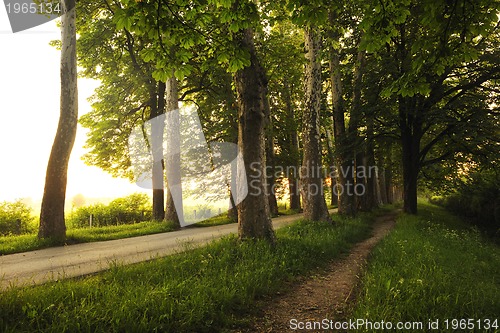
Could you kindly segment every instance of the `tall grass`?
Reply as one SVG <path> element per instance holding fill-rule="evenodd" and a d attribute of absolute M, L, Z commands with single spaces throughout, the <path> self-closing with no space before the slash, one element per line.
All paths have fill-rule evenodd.
<path fill-rule="evenodd" d="M 240 322 L 240 318 L 251 310 L 256 298 L 282 287 L 283 281 L 321 266 L 348 249 L 352 243 L 365 237 L 369 230 L 370 216 L 364 215 L 356 219 L 336 219 L 336 226 L 321 223 L 301 222 L 277 230 L 278 241 L 275 247 L 261 241 L 240 242 L 233 236 L 214 242 L 207 246 L 167 257 L 125 267 L 115 267 L 109 271 L 80 279 L 66 280 L 31 288 L 12 289 L 2 294 L 0 301 L 0 331 L 5 332 L 83 332 L 216 332 Z"/>
<path fill-rule="evenodd" d="M 363 281 L 363 286 L 358 304 L 353 313 L 353 318 L 365 318 L 373 322 L 382 320 L 396 322 L 420 321 L 426 323 L 430 320 L 439 319 L 442 324 L 447 319 L 497 319 L 500 312 L 500 250 L 498 246 L 484 239 L 478 231 L 461 222 L 458 218 L 438 207 L 421 204 L 419 208 L 419 216 L 404 215 L 398 220 L 395 230 L 374 250 L 373 257 Z M 440 326 L 441 332 L 446 327 Z"/>

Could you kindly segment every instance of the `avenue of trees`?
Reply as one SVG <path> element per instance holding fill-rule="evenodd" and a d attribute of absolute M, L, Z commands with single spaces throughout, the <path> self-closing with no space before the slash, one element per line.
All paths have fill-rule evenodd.
<path fill-rule="evenodd" d="M 76 129 L 76 63 L 82 76 L 100 80 L 101 84 L 91 99 L 93 110 L 80 118 L 80 123 L 90 130 L 85 161 L 119 177 L 133 178 L 127 144 L 133 127 L 179 107 L 179 103 L 196 104 L 207 140 L 237 143 L 244 160 L 247 178 L 259 187 L 258 194 L 250 194 L 237 208 L 240 238 L 262 238 L 274 243 L 271 216 L 277 214 L 277 192 L 288 192 L 289 209 L 303 209 L 306 219 L 332 223 L 326 204 L 337 204 L 339 214 L 353 215 L 402 198 L 405 213 L 417 214 L 418 187 L 447 190 L 473 173 L 492 173 L 499 166 L 500 0 L 412 0 L 326 1 L 174 0 L 170 1 L 128 0 L 77 1 L 75 9 L 62 18 L 61 67 L 61 118 L 48 169 L 38 237 L 65 237 L 64 198 L 67 164 Z M 169 190 L 152 191 L 153 219 L 175 221 L 177 216 Z M 164 162 L 156 159 L 152 164 L 153 180 L 165 188 L 176 174 L 163 168 Z M 67 9 L 73 7 L 69 0 L 63 0 Z"/>

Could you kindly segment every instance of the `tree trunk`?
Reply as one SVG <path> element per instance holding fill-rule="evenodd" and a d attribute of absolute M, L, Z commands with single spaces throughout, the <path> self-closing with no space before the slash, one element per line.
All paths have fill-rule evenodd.
<path fill-rule="evenodd" d="M 380 153 L 381 156 L 378 159 L 378 163 L 379 185 L 381 196 L 381 204 L 384 205 L 388 204 L 387 186 L 386 175 L 385 163 L 386 157 L 384 154 L 386 152 L 382 151 Z"/>
<path fill-rule="evenodd" d="M 153 207 L 152 211 L 154 220 L 160 221 L 164 219 L 165 215 L 164 204 L 164 172 L 163 149 L 164 122 L 155 122 L 151 129 L 151 143 L 153 159 L 152 174 L 153 196 Z M 158 92 L 154 88 L 150 92 L 150 106 L 151 110 L 150 115 L 150 119 L 153 119 L 161 115 L 165 112 L 165 95 L 166 85 L 162 82 L 158 82 Z"/>
<path fill-rule="evenodd" d="M 336 153 L 336 167 L 338 176 L 337 191 L 339 199 L 338 206 L 338 213 L 349 216 L 353 216 L 356 212 L 355 208 L 354 185 L 354 173 L 350 151 L 349 142 L 346 131 L 344 115 L 345 111 L 345 107 L 343 97 L 340 68 L 340 60 L 337 51 L 331 46 L 330 53 L 330 58 L 329 62 L 332 88 L 333 116 L 334 133 Z"/>
<path fill-rule="evenodd" d="M 267 194 L 270 211 L 271 216 L 278 216 L 278 206 L 275 191 L 274 192 L 275 184 L 275 158 L 274 145 L 273 124 L 268 101 L 267 96 L 267 91 L 263 91 L 264 95 L 262 98 L 264 102 L 265 108 L 265 114 L 267 114 L 268 118 L 266 126 L 267 127 L 266 134 L 266 162 L 267 178 L 266 182 L 267 186 Z"/>
<path fill-rule="evenodd" d="M 306 64 L 305 75 L 305 107 L 303 115 L 303 161 L 301 171 L 301 190 L 303 202 L 304 218 L 309 220 L 331 222 L 324 196 L 320 142 L 320 135 L 319 116 L 321 99 L 321 77 L 320 46 L 321 38 L 318 29 L 314 27 L 306 27 L 305 32 Z"/>
<path fill-rule="evenodd" d="M 58 126 L 48 163 L 40 216 L 39 238 L 65 239 L 66 235 L 66 230 L 64 212 L 66 193 L 68 164 L 76 136 L 78 116 L 77 62 L 76 55 L 76 30 L 75 21 L 76 17 L 75 0 L 62 0 L 61 4 L 63 12 L 61 19 L 61 62 L 60 73 L 61 81 L 60 114 Z"/>
<path fill-rule="evenodd" d="M 366 162 L 365 166 L 366 176 L 366 186 L 364 198 L 363 202 L 365 206 L 364 205 L 364 210 L 368 211 L 378 206 L 377 186 L 376 182 L 377 178 L 376 172 L 373 168 L 375 165 L 374 138 L 374 122 L 373 115 L 369 115 L 367 121 L 367 132 L 366 155 Z"/>
<path fill-rule="evenodd" d="M 417 214 L 417 185 L 419 170 L 420 144 L 421 136 L 421 123 L 418 115 L 415 109 L 416 102 L 414 98 L 407 98 L 399 97 L 399 108 L 400 124 L 402 147 L 403 171 L 403 189 L 404 213 Z"/>
<path fill-rule="evenodd" d="M 329 131 L 328 127 L 326 130 L 326 134 L 328 153 L 328 165 L 332 166 L 335 165 L 335 161 L 334 142 L 333 136 L 330 129 Z M 337 179 L 333 177 L 333 173 L 330 173 L 331 177 L 330 192 L 331 197 L 330 202 L 331 206 L 338 205 L 338 194 L 336 190 L 335 186 Z"/>
<path fill-rule="evenodd" d="M 238 105 L 239 132 L 238 143 L 239 148 L 242 153 L 249 189 L 248 195 L 238 206 L 238 229 L 240 239 L 257 238 L 264 239 L 274 244 L 275 236 L 271 221 L 268 201 L 266 197 L 265 160 L 265 125 L 267 116 L 264 98 L 267 85 L 267 79 L 257 57 L 254 42 L 253 32 L 252 28 L 247 28 L 234 37 L 238 46 L 249 51 L 251 64 L 247 67 L 238 71 L 235 75 L 235 85 L 237 93 Z"/>
<path fill-rule="evenodd" d="M 181 167 L 180 154 L 171 155 L 166 162 L 167 189 L 170 184 L 181 184 Z M 178 98 L 178 84 L 176 78 L 173 76 L 166 81 L 166 93 L 167 97 L 166 104 L 166 111 L 169 112 L 179 109 Z M 167 190 L 167 195 L 165 215 L 165 220 L 172 222 L 175 228 L 180 228 L 179 214 L 183 214 L 182 206 L 182 202 L 178 202 L 179 206 L 179 212 L 176 208 L 171 190 Z M 179 119 L 173 119 L 172 123 L 170 123 L 171 127 L 167 129 L 168 133 L 167 138 L 168 149 L 172 149 L 169 147 L 180 147 L 180 126 Z"/>
<path fill-rule="evenodd" d="M 290 86 L 287 80 L 285 80 L 285 94 L 284 96 L 288 119 L 291 125 L 288 131 L 288 140 L 289 144 L 288 149 L 288 154 L 290 159 L 289 168 L 286 175 L 289 183 L 289 191 L 290 209 L 295 210 L 300 210 L 301 206 L 300 199 L 300 195 L 299 178 L 297 172 L 299 168 L 300 161 L 299 142 L 297 131 L 297 125 L 295 119 L 294 109 L 291 98 Z"/>
<path fill-rule="evenodd" d="M 361 104 L 362 84 L 365 60 L 364 51 L 358 51 L 356 67 L 354 71 L 352 104 L 351 106 L 349 126 L 348 144 L 353 147 L 354 153 L 354 161 L 356 168 L 355 189 L 357 189 L 354 194 L 355 196 L 356 210 L 368 211 L 372 209 L 372 203 L 370 198 L 366 197 L 367 169 L 365 169 L 371 165 L 366 163 L 367 159 L 365 155 L 365 145 L 363 139 L 359 134 L 359 130 L 361 119 L 363 115 Z M 365 190 L 360 192 L 360 188 Z"/>

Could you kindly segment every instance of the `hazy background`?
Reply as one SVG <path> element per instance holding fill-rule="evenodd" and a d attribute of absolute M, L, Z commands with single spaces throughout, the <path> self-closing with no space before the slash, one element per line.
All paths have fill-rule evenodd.
<path fill-rule="evenodd" d="M 4 5 L 0 5 L 0 76 L 0 201 L 23 198 L 36 206 L 43 194 L 46 167 L 58 121 L 60 88 L 59 69 L 60 53 L 55 49 L 47 44 L 52 40 L 60 38 L 60 32 L 54 20 L 45 24 L 20 33 L 12 34 Z M 127 180 L 113 178 L 98 168 L 85 165 L 81 159 L 85 151 L 84 146 L 87 131 L 79 126 L 75 145 L 70 162 L 68 181 L 67 200 L 70 201 L 76 194 L 81 194 L 87 198 L 108 198 L 122 196 L 142 190 L 134 184 L 130 184 Z M 87 99 L 98 85 L 97 81 L 79 78 L 79 112 L 80 116 L 92 110 Z"/>

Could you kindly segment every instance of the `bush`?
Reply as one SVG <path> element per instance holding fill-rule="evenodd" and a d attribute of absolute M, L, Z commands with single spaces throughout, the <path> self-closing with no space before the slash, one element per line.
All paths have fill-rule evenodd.
<path fill-rule="evenodd" d="M 92 214 L 92 225 L 97 227 L 104 226 L 135 223 L 143 221 L 147 221 L 152 219 L 152 214 L 148 195 L 136 193 L 125 197 L 116 199 L 107 205 L 102 204 L 98 204 L 82 207 L 77 209 L 68 216 L 67 221 L 67 225 L 73 227 L 84 227 L 89 226 L 90 217 Z"/>
<path fill-rule="evenodd" d="M 469 180 L 463 184 L 456 193 L 443 197 L 431 197 L 430 202 L 444 207 L 448 210 L 458 215 L 468 218 L 473 222 L 479 226 L 487 229 L 496 234 L 500 228 L 500 178 L 495 172 L 479 172 L 470 176 Z"/>
<path fill-rule="evenodd" d="M 32 209 L 20 201 L 19 200 L 14 202 L 4 202 L 0 203 L 0 235 L 4 236 L 8 235 L 17 234 L 33 233 L 36 229 L 35 222 L 35 218 L 32 213 Z"/>

